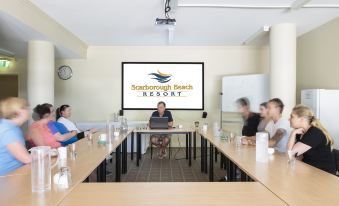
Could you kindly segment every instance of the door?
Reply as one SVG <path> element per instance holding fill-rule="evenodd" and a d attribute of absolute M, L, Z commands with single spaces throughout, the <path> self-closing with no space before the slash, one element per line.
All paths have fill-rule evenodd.
<path fill-rule="evenodd" d="M 18 76 L 16 75 L 0 75 L 0 99 L 2 99 L 8 97 L 18 97 Z"/>

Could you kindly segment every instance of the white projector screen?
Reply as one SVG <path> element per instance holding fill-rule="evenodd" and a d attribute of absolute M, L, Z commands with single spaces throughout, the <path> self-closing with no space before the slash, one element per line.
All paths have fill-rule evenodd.
<path fill-rule="evenodd" d="M 204 110 L 204 62 L 122 62 L 122 110 L 148 110 L 155 109 L 159 101 L 165 101 L 167 109 L 176 110 Z"/>

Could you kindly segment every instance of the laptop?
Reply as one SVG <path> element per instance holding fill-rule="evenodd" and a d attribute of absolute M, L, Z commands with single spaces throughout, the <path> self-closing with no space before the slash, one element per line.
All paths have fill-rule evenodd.
<path fill-rule="evenodd" d="M 151 117 L 150 120 L 150 129 L 168 129 L 168 117 Z"/>

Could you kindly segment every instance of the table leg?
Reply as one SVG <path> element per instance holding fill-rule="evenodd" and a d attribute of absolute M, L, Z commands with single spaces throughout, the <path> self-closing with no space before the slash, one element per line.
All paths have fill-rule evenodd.
<path fill-rule="evenodd" d="M 218 150 L 216 148 L 214 153 L 215 157 L 215 162 L 217 162 L 218 158 Z"/>
<path fill-rule="evenodd" d="M 97 168 L 97 182 L 106 182 L 106 158 L 104 161 L 100 163 L 100 164 Z"/>
<path fill-rule="evenodd" d="M 141 133 L 137 133 L 137 164 L 135 165 L 139 166 L 139 164 L 141 157 Z"/>
<path fill-rule="evenodd" d="M 188 143 L 189 145 L 188 140 L 188 134 L 186 134 L 186 143 L 185 141 L 186 145 L 186 159 L 188 159 Z"/>
<path fill-rule="evenodd" d="M 122 174 L 126 174 L 127 172 L 127 140 L 126 138 L 123 142 L 122 153 L 123 153 L 122 164 Z"/>
<path fill-rule="evenodd" d="M 213 173 L 214 161 L 213 155 L 214 145 L 213 147 L 212 143 L 210 143 L 210 155 L 209 170 L 209 181 L 212 182 L 213 182 L 214 178 L 214 171 Z"/>
<path fill-rule="evenodd" d="M 119 145 L 116 149 L 116 182 L 120 182 L 121 172 L 121 145 Z"/>
<path fill-rule="evenodd" d="M 192 134 L 190 131 L 189 136 L 189 152 L 188 150 L 189 154 L 188 152 L 189 160 L 189 166 L 193 165 L 192 164 Z"/>
<path fill-rule="evenodd" d="M 205 156 L 204 154 L 205 162 L 204 160 L 205 163 L 205 167 L 204 165 L 206 175 L 208 172 L 208 160 L 207 162 L 208 156 L 208 142 L 206 138 L 205 140 L 205 144 L 204 142 L 205 150 L 204 148 Z"/>
<path fill-rule="evenodd" d="M 89 181 L 89 177 L 88 177 L 82 182 L 84 182 L 88 183 Z"/>
<path fill-rule="evenodd" d="M 223 169 L 224 167 L 224 163 L 225 159 L 223 154 L 220 152 L 220 169 Z"/>
<path fill-rule="evenodd" d="M 132 132 L 131 135 L 131 160 L 135 159 L 134 158 L 134 132 Z"/>
<path fill-rule="evenodd" d="M 202 172 L 206 171 L 204 170 L 205 166 L 204 167 L 205 163 L 205 155 L 204 148 L 205 150 L 204 143 L 204 139 L 201 135 L 200 138 L 200 143 L 201 141 L 200 147 L 200 151 L 201 155 L 200 153 L 201 159 L 201 172 Z"/>
<path fill-rule="evenodd" d="M 247 177 L 246 176 L 248 175 L 241 170 L 241 182 L 245 182 L 247 179 Z"/>
<path fill-rule="evenodd" d="M 193 157 L 195 161 L 196 159 L 196 137 L 197 135 L 195 131 L 193 134 Z"/>
<path fill-rule="evenodd" d="M 227 173 L 227 181 L 231 182 L 232 180 L 231 168 L 230 165 L 231 161 L 226 157 L 225 156 L 225 161 Z"/>
<path fill-rule="evenodd" d="M 101 182 L 101 174 L 100 165 L 96 168 L 97 178 L 97 182 Z"/>

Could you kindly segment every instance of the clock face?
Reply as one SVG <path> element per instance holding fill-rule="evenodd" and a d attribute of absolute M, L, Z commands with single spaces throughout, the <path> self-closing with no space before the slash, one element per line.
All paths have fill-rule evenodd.
<path fill-rule="evenodd" d="M 59 66 L 58 73 L 59 78 L 63 80 L 67 80 L 71 78 L 72 76 L 72 69 L 68 66 L 61 66 L 60 68 Z"/>

